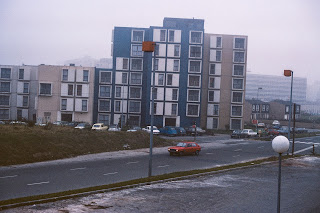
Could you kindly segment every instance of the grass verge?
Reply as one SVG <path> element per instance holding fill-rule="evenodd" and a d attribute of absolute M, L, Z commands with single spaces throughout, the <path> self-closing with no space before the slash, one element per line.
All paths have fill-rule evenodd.
<path fill-rule="evenodd" d="M 74 190 L 67 191 L 56 193 L 32 196 L 0 201 L 0 210 L 21 206 L 28 205 L 43 203 L 47 202 L 51 202 L 59 200 L 82 196 L 95 193 L 99 193 L 109 191 L 113 191 L 140 186 L 157 182 L 165 181 L 169 181 L 175 179 L 186 179 L 192 177 L 196 175 L 198 176 L 203 175 L 214 172 L 220 172 L 227 171 L 233 169 L 242 168 L 250 166 L 262 164 L 263 163 L 276 161 L 279 159 L 276 157 L 271 157 L 247 162 L 206 169 L 177 172 L 155 176 L 143 178 L 127 181 L 111 184 L 99 186 L 85 188 Z M 285 159 L 299 157 L 301 157 L 297 155 L 293 156 L 283 156 L 283 160 Z"/>

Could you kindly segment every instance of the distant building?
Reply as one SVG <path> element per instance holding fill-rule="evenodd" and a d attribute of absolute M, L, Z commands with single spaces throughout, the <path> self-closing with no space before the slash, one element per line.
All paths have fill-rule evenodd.
<path fill-rule="evenodd" d="M 0 65 L 0 120 L 35 120 L 36 118 L 35 102 L 37 94 L 38 88 L 38 66 L 30 66 L 24 65 L 20 66 Z"/>
<path fill-rule="evenodd" d="M 253 119 L 254 120 L 264 120 L 269 119 L 270 115 L 270 105 L 268 102 L 264 102 L 259 100 L 245 100 L 244 113 L 244 119 L 245 123 L 251 123 Z"/>
<path fill-rule="evenodd" d="M 65 65 L 74 64 L 75 66 L 90 67 L 104 68 L 108 69 L 112 69 L 113 65 L 112 63 L 112 59 L 110 58 L 102 58 L 98 60 L 88 56 L 86 56 L 84 57 L 75 59 L 64 61 L 63 65 L 64 63 Z"/>
<path fill-rule="evenodd" d="M 246 92 L 245 96 L 246 100 L 255 99 L 266 101 L 271 101 L 277 99 L 286 101 L 290 101 L 291 77 L 279 76 L 267 75 L 253 74 L 247 73 L 246 82 Z M 293 90 L 292 101 L 301 104 L 306 102 L 307 84 L 307 78 L 294 77 L 293 84 Z"/>
<path fill-rule="evenodd" d="M 320 115 L 320 101 L 316 102 L 307 102 L 301 105 L 301 111 L 307 113 L 314 115 Z"/>
<path fill-rule="evenodd" d="M 290 102 L 288 101 L 276 100 L 269 102 L 270 106 L 270 114 L 269 118 L 273 120 L 289 120 L 289 112 Z M 300 116 L 301 112 L 301 105 L 297 104 L 296 105 L 296 118 L 297 120 Z M 292 103 L 292 115 L 293 117 L 294 107 L 294 103 Z"/>
<path fill-rule="evenodd" d="M 94 77 L 94 67 L 64 66 L 39 65 L 39 88 L 37 106 L 37 122 L 42 123 L 61 121 L 76 121 L 87 122 L 92 124 L 93 110 Z"/>

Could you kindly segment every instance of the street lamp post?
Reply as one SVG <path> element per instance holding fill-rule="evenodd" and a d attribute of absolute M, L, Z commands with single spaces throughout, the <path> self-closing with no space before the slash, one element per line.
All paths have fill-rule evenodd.
<path fill-rule="evenodd" d="M 154 99 L 155 81 L 155 55 L 154 53 L 153 71 L 152 87 L 151 94 L 152 98 L 151 111 L 151 119 L 150 126 L 151 124 L 150 137 L 150 145 L 149 158 L 149 162 L 148 177 L 151 177 L 152 175 L 152 160 L 153 142 L 153 134 L 154 116 Z M 146 52 L 150 52 L 151 55 L 154 51 L 156 44 L 155 42 L 147 41 L 146 41 L 142 43 L 142 51 Z"/>
<path fill-rule="evenodd" d="M 279 153 L 279 165 L 278 182 L 278 191 L 277 208 L 277 212 L 280 213 L 280 204 L 281 186 L 281 159 L 282 153 L 286 152 L 288 150 L 289 146 L 289 141 L 286 137 L 282 136 L 276 136 L 272 141 L 272 147 L 275 152 Z"/>
<path fill-rule="evenodd" d="M 284 70 L 284 76 L 289 77 L 291 76 L 291 84 L 290 97 L 289 110 L 289 114 L 288 129 L 288 140 L 290 140 L 290 128 L 291 130 L 290 126 L 291 122 L 292 108 L 292 96 L 293 80 L 293 71 L 289 70 Z"/>

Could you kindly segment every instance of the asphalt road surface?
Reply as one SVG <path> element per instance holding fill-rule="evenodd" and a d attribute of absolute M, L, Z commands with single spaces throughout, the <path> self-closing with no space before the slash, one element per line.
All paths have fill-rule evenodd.
<path fill-rule="evenodd" d="M 251 212 L 268 213 L 277 211 L 278 162 L 272 162 L 272 163 L 245 168 L 183 180 L 167 182 L 165 183 L 148 185 L 131 189 L 97 194 L 85 197 L 29 206 L 6 210 L 3 212 L 8 213 L 26 212 L 25 213 L 36 212 L 46 213 L 57 212 L 106 212 L 111 213 L 115 212 L 122 213 L 158 212 L 167 213 L 175 212 L 180 213 L 196 212 L 207 213 L 223 213 L 230 212 L 235 213 L 242 212 L 246 213 Z M 281 208 L 281 213 L 316 213 L 320 212 L 320 158 L 316 157 L 303 157 L 301 158 L 289 159 L 282 162 Z"/>
<path fill-rule="evenodd" d="M 148 176 L 149 149 L 142 149 L 140 150 L 129 150 L 125 151 L 82 156 L 70 159 L 61 160 L 31 164 L 5 167 L 0 167 L 0 200 L 57 192 L 124 181 Z M 272 149 L 270 141 L 260 141 L 240 139 L 230 139 L 229 136 L 203 136 L 197 137 L 197 141 L 203 148 L 199 156 L 169 156 L 166 148 L 155 148 L 153 152 L 153 167 L 152 174 L 155 175 L 188 170 L 209 168 L 267 157 L 278 155 Z M 319 144 L 320 137 L 313 137 L 296 140 L 295 145 L 296 153 L 303 154 L 310 154 L 313 143 Z M 183 137 L 187 140 L 193 140 L 193 137 Z M 315 152 L 320 153 L 320 149 L 318 145 Z"/>

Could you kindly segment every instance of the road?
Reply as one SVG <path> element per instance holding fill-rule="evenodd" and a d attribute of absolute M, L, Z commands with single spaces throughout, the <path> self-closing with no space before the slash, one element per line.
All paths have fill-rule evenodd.
<path fill-rule="evenodd" d="M 145 177 L 148 175 L 148 165 L 149 159 L 148 148 L 134 151 L 124 151 L 113 153 L 104 153 L 96 155 L 81 156 L 77 158 L 24 165 L 5 167 L 0 167 L 0 200 L 57 192 L 124 181 Z M 270 141 L 262 141 L 239 139 L 230 139 L 229 136 L 203 136 L 196 139 L 203 148 L 199 156 L 169 156 L 166 148 L 155 148 L 153 158 L 153 175 L 157 175 L 179 171 L 208 168 L 266 157 L 276 156 L 276 154 L 272 149 Z M 303 154 L 309 154 L 311 150 L 311 143 L 320 144 L 320 137 L 313 137 L 296 140 L 295 145 L 296 153 Z M 183 137 L 187 140 L 192 140 L 194 137 Z M 315 152 L 320 153 L 320 148 L 317 147 Z"/>

